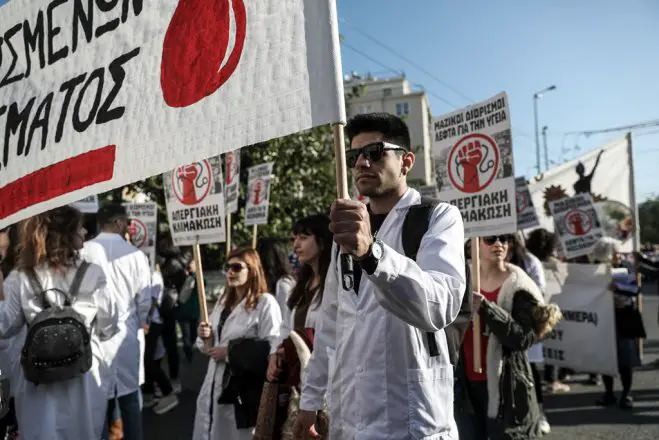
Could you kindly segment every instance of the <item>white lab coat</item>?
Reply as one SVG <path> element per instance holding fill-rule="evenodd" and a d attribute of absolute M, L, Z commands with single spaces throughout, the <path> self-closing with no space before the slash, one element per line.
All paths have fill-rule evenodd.
<path fill-rule="evenodd" d="M 290 310 L 287 305 L 285 305 L 286 315 L 282 309 L 282 322 L 280 328 L 279 336 L 271 346 L 271 354 L 276 352 L 277 348 L 290 334 L 294 328 L 294 320 L 296 308 Z M 305 328 L 311 328 L 315 329 L 317 321 L 320 315 L 319 293 L 316 293 L 308 310 L 305 320 Z"/>
<path fill-rule="evenodd" d="M 141 251 L 126 241 L 119 234 L 101 233 L 93 240 L 86 242 L 82 254 L 83 258 L 102 267 L 107 277 L 108 287 L 119 310 L 119 332 L 110 340 L 103 343 L 103 348 L 108 358 L 112 360 L 110 380 L 115 382 L 110 388 L 109 398 L 116 396 L 120 397 L 138 391 L 140 385 L 144 380 L 143 364 L 144 340 L 142 327 L 146 322 L 146 317 L 151 305 L 151 269 L 147 256 Z"/>
<path fill-rule="evenodd" d="M 118 310 L 106 286 L 105 275 L 100 267 L 91 264 L 86 273 L 72 307 L 84 317 L 86 326 L 90 330 L 93 355 L 92 369 L 80 377 L 63 382 L 36 386 L 24 378 L 20 366 L 12 380 L 12 388 L 15 399 L 17 417 L 22 439 L 37 440 L 99 439 L 101 435 L 106 415 L 108 384 L 101 380 L 110 364 L 100 349 L 101 342 L 110 338 L 118 332 Z M 0 337 L 5 338 L 21 333 L 42 309 L 42 299 L 33 292 L 26 274 L 14 271 L 4 283 L 5 301 L 0 302 Z M 56 288 L 68 292 L 77 268 L 71 268 L 63 275 L 39 267 L 36 272 L 44 289 Z M 51 303 L 63 304 L 63 298 L 51 291 L 48 296 Z"/>
<path fill-rule="evenodd" d="M 287 302 L 296 284 L 296 280 L 291 276 L 286 276 L 279 279 L 276 284 L 275 289 L 275 296 L 279 305 L 282 317 L 282 322 L 288 322 L 291 316 L 291 312 L 287 306 Z"/>
<path fill-rule="evenodd" d="M 222 394 L 222 379 L 226 364 L 222 362 L 216 362 L 211 358 L 209 362 L 207 372 L 197 400 L 197 406 L 194 425 L 193 440 L 251 440 L 253 435 L 253 429 L 237 429 L 236 424 L 233 405 L 218 405 L 217 400 Z M 237 305 L 227 319 L 222 330 L 220 341 L 214 340 L 214 347 L 227 347 L 230 340 L 247 337 L 266 339 L 273 343 L 278 335 L 281 322 L 281 314 L 275 297 L 269 294 L 264 294 L 254 310 L 245 311 L 245 299 Z M 215 336 L 220 316 L 223 308 L 219 300 L 209 319 Z M 197 347 L 203 350 L 203 341 L 197 337 Z M 212 413 L 212 427 L 211 424 L 211 411 Z"/>
<path fill-rule="evenodd" d="M 453 414 L 453 368 L 450 362 L 444 329 L 457 317 L 463 297 L 465 284 L 464 229 L 461 215 L 456 207 L 441 202 L 435 209 L 418 252 L 417 263 L 403 255 L 401 232 L 407 208 L 420 202 L 420 193 L 410 188 L 388 215 L 376 237 L 384 242 L 384 254 L 373 275 L 363 272 L 359 294 L 343 290 L 336 264 L 337 253 L 332 251 L 332 263 L 328 272 L 321 309 L 321 318 L 316 326 L 313 354 L 303 382 L 300 408 L 307 410 L 319 410 L 324 405 L 325 389 L 329 387 L 330 435 L 331 440 L 380 440 L 391 439 L 458 440 L 458 433 Z M 434 332 L 440 356 L 429 357 L 426 336 L 427 331 Z"/>

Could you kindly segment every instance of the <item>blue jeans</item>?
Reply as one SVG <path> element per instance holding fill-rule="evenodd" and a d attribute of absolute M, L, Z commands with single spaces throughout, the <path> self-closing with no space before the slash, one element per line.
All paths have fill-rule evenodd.
<path fill-rule="evenodd" d="M 455 394 L 466 393 L 472 405 L 473 413 L 467 410 L 456 406 L 455 411 L 455 417 L 458 428 L 460 440 L 501 440 L 504 436 L 504 432 L 502 424 L 499 420 L 488 418 L 487 413 L 488 392 L 486 381 L 468 382 L 456 385 Z"/>
<path fill-rule="evenodd" d="M 108 436 L 109 421 L 121 418 L 123 425 L 124 440 L 142 440 L 143 436 L 142 431 L 142 396 L 140 390 L 132 393 L 109 400 L 103 440 L 107 440 Z"/>

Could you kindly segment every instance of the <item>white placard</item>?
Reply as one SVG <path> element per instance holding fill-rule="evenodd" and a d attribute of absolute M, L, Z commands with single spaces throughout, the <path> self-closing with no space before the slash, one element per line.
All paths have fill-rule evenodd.
<path fill-rule="evenodd" d="M 157 218 L 158 208 L 156 203 L 130 203 L 124 204 L 130 221 L 129 232 L 131 243 L 145 253 L 149 259 L 152 269 L 155 270 L 156 258 Z"/>
<path fill-rule="evenodd" d="M 560 263 L 555 265 L 545 264 L 546 283 L 546 295 L 551 297 L 551 301 L 560 306 L 564 318 L 555 328 L 552 334 L 544 342 L 544 361 L 549 364 L 572 369 L 576 371 L 612 375 L 618 374 L 613 293 L 607 289 L 611 279 L 606 265 L 568 264 Z"/>
<path fill-rule="evenodd" d="M 521 230 L 534 227 L 539 225 L 538 217 L 529 191 L 527 182 L 524 177 L 515 178 L 516 192 L 517 229 Z"/>
<path fill-rule="evenodd" d="M 335 0 L 191 0 L 54 1 L 50 0 L 14 0 L 2 7 L 0 30 L 4 42 L 0 46 L 0 140 L 0 227 L 80 199 L 169 171 L 177 166 L 325 124 L 345 121 L 343 83 Z"/>
<path fill-rule="evenodd" d="M 163 186 L 165 194 L 170 231 L 175 246 L 184 246 L 222 242 L 226 241 L 225 218 L 225 208 L 223 186 L 223 177 L 220 157 L 218 156 L 179 167 L 163 175 Z"/>
<path fill-rule="evenodd" d="M 238 202 L 240 190 L 241 151 L 240 149 L 230 152 L 225 155 L 225 174 L 226 178 L 225 185 L 225 194 L 226 214 L 232 214 L 238 211 Z"/>
<path fill-rule="evenodd" d="M 472 237 L 512 233 L 517 230 L 517 224 L 515 204 L 515 188 L 510 117 L 507 94 L 503 92 L 487 100 L 433 119 L 431 134 L 433 138 L 433 154 L 440 199 L 458 207 L 462 214 L 465 226 L 465 237 Z"/>
<path fill-rule="evenodd" d="M 599 239 L 603 237 L 603 231 L 600 224 L 597 213 L 592 201 L 590 194 L 578 194 L 573 197 L 561 199 L 550 202 L 550 209 L 554 218 L 555 230 L 558 237 L 561 243 L 564 256 L 568 259 L 590 254 L 594 248 Z"/>
<path fill-rule="evenodd" d="M 268 218 L 270 195 L 270 189 L 274 162 L 269 162 L 248 168 L 248 195 L 245 212 L 245 225 L 263 225 L 268 223 Z"/>
<path fill-rule="evenodd" d="M 70 204 L 84 214 L 94 214 L 98 213 L 99 209 L 99 201 L 97 195 L 91 195 L 87 197 L 74 203 Z"/>

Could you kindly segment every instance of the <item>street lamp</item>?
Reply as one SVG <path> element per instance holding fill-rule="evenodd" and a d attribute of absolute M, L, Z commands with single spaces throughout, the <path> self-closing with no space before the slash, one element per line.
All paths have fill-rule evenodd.
<path fill-rule="evenodd" d="M 548 87 L 537 92 L 533 95 L 534 109 L 535 130 L 536 146 L 536 166 L 538 174 L 541 172 L 541 160 L 540 145 L 539 134 L 538 111 L 538 101 L 542 96 L 542 94 L 556 89 L 556 85 L 552 85 Z"/>

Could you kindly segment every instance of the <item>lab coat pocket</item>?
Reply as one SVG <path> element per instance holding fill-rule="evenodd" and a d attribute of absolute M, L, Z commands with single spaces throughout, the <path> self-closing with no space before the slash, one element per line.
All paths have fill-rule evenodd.
<path fill-rule="evenodd" d="M 407 376 L 409 421 L 408 425 L 410 437 L 419 440 L 439 439 L 450 432 L 453 415 L 453 395 L 452 391 L 453 381 L 453 371 L 451 365 L 436 365 L 430 368 L 418 369 L 408 369 Z"/>

